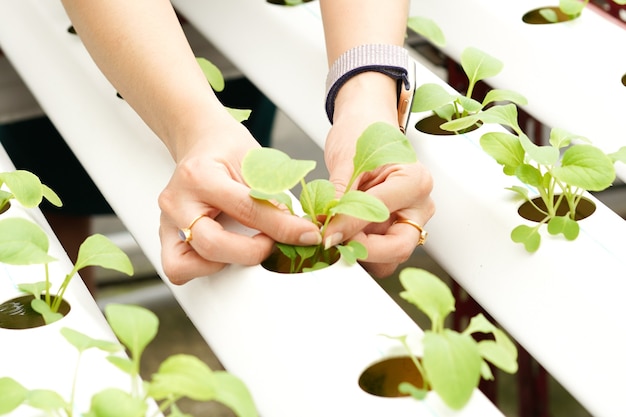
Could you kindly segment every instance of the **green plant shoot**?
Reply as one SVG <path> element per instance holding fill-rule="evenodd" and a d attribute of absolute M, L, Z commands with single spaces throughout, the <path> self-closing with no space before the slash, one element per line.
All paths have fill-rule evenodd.
<path fill-rule="evenodd" d="M 464 50 L 461 56 L 461 65 L 468 78 L 468 88 L 465 95 L 450 92 L 440 85 L 435 83 L 426 83 L 416 89 L 411 112 L 419 112 L 432 111 L 443 120 L 448 121 L 440 125 L 442 129 L 458 133 L 464 133 L 479 120 L 478 115 L 489 105 L 495 105 L 499 102 L 506 101 L 523 105 L 528 102 L 522 95 L 513 91 L 500 89 L 494 89 L 488 92 L 482 103 L 472 98 L 474 89 L 479 81 L 492 77 L 500 73 L 503 67 L 502 62 L 477 48 L 469 47 Z"/>
<path fill-rule="evenodd" d="M 20 284 L 20 290 L 33 295 L 32 308 L 43 316 L 46 323 L 50 323 L 62 317 L 58 312 L 64 294 L 71 280 L 81 269 L 91 266 L 97 266 L 118 271 L 129 275 L 133 275 L 133 267 L 127 255 L 106 237 L 100 234 L 95 234 L 87 238 L 80 246 L 76 263 L 73 268 L 64 278 L 55 296 L 51 292 L 52 285 L 49 272 L 49 264 L 57 259 L 48 255 L 49 243 L 47 234 L 36 224 L 28 220 L 16 217 L 0 220 L 0 262 L 12 265 L 44 265 L 44 281 Z"/>
<path fill-rule="evenodd" d="M 40 179 L 31 172 L 23 170 L 17 170 L 13 171 L 0 173 L 0 186 L 5 185 L 8 190 L 4 190 L 0 189 L 0 214 L 10 202 L 13 198 L 26 208 L 33 208 L 37 206 L 42 202 L 43 198 L 47 199 L 50 203 L 58 207 L 62 207 L 62 202 L 56 193 L 46 185 L 41 183 Z"/>
<path fill-rule="evenodd" d="M 388 208 L 376 197 L 353 188 L 359 176 L 387 164 L 398 163 L 412 163 L 416 161 L 416 156 L 408 140 L 397 128 L 386 123 L 379 122 L 368 126 L 357 140 L 355 155 L 353 159 L 353 173 L 347 185 L 347 191 L 339 198 L 335 198 L 335 187 L 330 181 L 319 179 L 306 183 L 304 177 L 315 168 L 315 161 L 295 160 L 279 150 L 268 148 L 259 148 L 251 150 L 245 157 L 242 164 L 242 176 L 251 189 L 250 196 L 256 199 L 270 201 L 284 205 L 295 215 L 291 196 L 286 192 L 298 184 L 302 186 L 299 202 L 305 215 L 323 231 L 334 216 L 344 214 L 372 222 L 385 222 L 389 216 Z M 313 259 L 313 270 L 327 265 L 328 254 L 322 245 L 305 249 L 301 247 L 288 248 L 289 245 L 279 244 L 279 249 L 292 260 L 292 272 L 299 271 L 305 259 Z M 365 259 L 367 255 L 364 247 L 357 242 L 350 242 L 345 245 L 340 245 L 339 250 L 347 262 L 354 262 L 358 259 Z"/>
<path fill-rule="evenodd" d="M 412 16 L 408 18 L 407 24 L 408 28 L 420 35 L 435 45 L 439 47 L 445 46 L 446 42 L 444 33 L 436 23 L 436 22 L 429 18 L 422 16 Z"/>
<path fill-rule="evenodd" d="M 425 331 L 422 339 L 423 355 L 420 360 L 412 353 L 406 342 L 406 336 L 392 337 L 403 343 L 424 379 L 424 387 L 416 387 L 407 382 L 401 384 L 400 390 L 422 400 L 431 388 L 451 409 L 461 409 L 469 400 L 481 378 L 489 380 L 494 378 L 488 362 L 508 373 L 517 373 L 517 350 L 514 344 L 503 331 L 491 323 L 481 314 L 474 316 L 465 330 L 460 332 L 445 328 L 445 321 L 449 314 L 455 310 L 455 300 L 448 286 L 434 274 L 420 268 L 406 268 L 400 272 L 400 281 L 404 289 L 399 295 L 414 305 L 430 319 L 431 328 Z M 485 340 L 477 341 L 471 336 L 477 333 L 487 334 L 493 336 Z"/>
<path fill-rule="evenodd" d="M 143 307 L 110 303 L 104 310 L 108 322 L 121 343 L 94 339 L 80 332 L 67 328 L 62 328 L 61 333 L 69 343 L 77 349 L 79 353 L 70 397 L 67 401 L 55 391 L 38 389 L 29 390 L 12 378 L 6 377 L 0 378 L 0 415 L 10 413 L 22 404 L 30 406 L 56 416 L 72 417 L 75 409 L 75 393 L 78 382 L 77 377 L 82 355 L 86 350 L 97 349 L 110 354 L 107 359 L 131 378 L 130 391 L 114 388 L 107 388 L 92 395 L 89 411 L 80 415 L 87 417 L 147 417 L 149 398 L 157 401 L 159 406 L 150 417 L 162 414 L 171 417 L 190 416 L 181 412 L 175 403 L 185 397 L 198 401 L 217 401 L 227 406 L 239 417 L 258 417 L 251 395 L 241 380 L 224 371 L 213 371 L 203 362 L 193 355 L 180 354 L 167 357 L 149 382 L 142 382 L 140 375 L 140 361 L 145 348 L 157 334 L 159 322 L 156 315 Z M 119 354 L 125 347 L 128 351 L 128 356 Z"/>
<path fill-rule="evenodd" d="M 517 123 L 517 112 L 514 105 L 510 105 L 489 109 L 480 116 L 481 120 L 486 123 L 499 123 L 511 129 L 516 135 L 504 132 L 490 132 L 483 135 L 480 140 L 483 150 L 495 159 L 503 168 L 503 172 L 507 175 L 516 177 L 527 187 L 517 186 L 510 187 L 517 195 L 534 206 L 537 211 L 546 216 L 534 226 L 521 225 L 512 230 L 511 237 L 513 241 L 523 244 L 528 252 L 534 252 L 539 248 L 541 240 L 540 229 L 545 223 L 549 233 L 555 235 L 561 234 L 568 240 L 575 240 L 579 233 L 579 225 L 576 219 L 576 211 L 585 191 L 601 191 L 611 186 L 616 178 L 614 163 L 618 161 L 626 162 L 626 146 L 614 153 L 607 154 L 591 144 L 588 139 L 554 127 L 550 133 L 549 144 L 541 146 L 535 144 L 526 136 Z M 538 207 L 529 191 L 536 190 L 546 209 Z M 557 215 L 557 209 L 562 205 L 569 208 L 565 215 Z"/>

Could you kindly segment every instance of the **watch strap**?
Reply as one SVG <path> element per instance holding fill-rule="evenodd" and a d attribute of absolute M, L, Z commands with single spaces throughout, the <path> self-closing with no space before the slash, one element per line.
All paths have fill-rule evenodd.
<path fill-rule="evenodd" d="M 332 125 L 336 97 L 340 89 L 349 79 L 358 74 L 369 71 L 374 71 L 382 73 L 398 81 L 398 94 L 403 84 L 405 88 L 409 88 L 408 70 L 409 62 L 408 51 L 404 48 L 396 45 L 384 44 L 368 44 L 355 47 L 343 53 L 331 66 L 326 81 L 326 113 Z"/>

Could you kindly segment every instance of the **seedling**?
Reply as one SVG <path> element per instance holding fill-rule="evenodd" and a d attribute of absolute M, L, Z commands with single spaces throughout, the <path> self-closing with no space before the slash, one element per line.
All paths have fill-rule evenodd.
<path fill-rule="evenodd" d="M 575 240 L 579 233 L 579 225 L 576 218 L 577 208 L 585 191 L 601 191 L 611 186 L 616 176 L 614 165 L 616 161 L 626 162 L 626 146 L 614 153 L 608 154 L 591 144 L 588 139 L 557 128 L 550 130 L 549 145 L 540 146 L 533 143 L 523 132 L 517 123 L 517 109 L 511 104 L 497 109 L 491 109 L 480 117 L 484 123 L 499 123 L 509 128 L 518 135 L 502 132 L 490 132 L 481 136 L 480 143 L 482 148 L 502 166 L 504 174 L 517 177 L 527 187 L 515 186 L 509 187 L 545 217 L 534 226 L 522 225 L 516 227 L 511 234 L 512 241 L 524 244 L 527 252 L 535 252 L 541 244 L 540 228 L 545 224 L 549 233 L 553 235 L 561 234 L 568 240 Z M 529 190 L 536 190 L 545 208 L 538 206 L 530 195 Z M 564 204 L 568 209 L 566 215 L 557 215 L 557 209 Z"/>
<path fill-rule="evenodd" d="M 33 208 L 38 206 L 42 201 L 44 197 L 52 204 L 58 207 L 62 206 L 61 201 L 55 192 L 46 185 L 41 183 L 40 179 L 34 174 L 25 170 L 16 170 L 14 171 L 0 173 L 0 187 L 5 186 L 5 190 L 0 189 L 0 213 L 6 211 L 13 199 L 20 203 L 24 208 Z"/>
<path fill-rule="evenodd" d="M 129 275 L 133 275 L 133 267 L 127 255 L 105 236 L 100 234 L 95 234 L 87 238 L 80 246 L 76 262 L 72 269 L 65 277 L 55 295 L 51 293 L 51 281 L 49 271 L 49 264 L 57 260 L 48 254 L 49 242 L 47 235 L 40 226 L 26 219 L 15 217 L 0 220 L 0 262 L 12 265 L 44 265 L 45 280 L 40 282 L 20 284 L 19 289 L 34 296 L 31 305 L 34 310 L 43 316 L 45 323 L 51 323 L 60 319 L 62 315 L 58 312 L 66 290 L 71 280 L 81 269 L 91 266 L 97 266 L 118 271 Z"/>
<path fill-rule="evenodd" d="M 586 7 L 590 0 L 560 0 L 558 6 L 554 7 L 547 7 L 534 10 L 546 21 L 542 23 L 554 23 L 574 20 L 580 17 L 584 8 Z M 626 4 L 626 0 L 612 0 L 615 4 L 622 5 Z"/>
<path fill-rule="evenodd" d="M 302 186 L 299 201 L 305 217 L 318 226 L 322 232 L 335 215 L 344 214 L 371 222 L 385 222 L 389 217 L 389 212 L 386 206 L 377 198 L 365 192 L 353 188 L 360 176 L 387 164 L 415 163 L 416 159 L 415 153 L 407 139 L 398 128 L 383 122 L 377 122 L 367 127 L 358 139 L 353 163 L 354 171 L 346 188 L 347 192 L 337 199 L 334 185 L 328 180 L 317 179 L 307 183 L 303 178 L 315 168 L 316 162 L 308 160 L 295 160 L 279 150 L 268 148 L 259 148 L 251 150 L 244 158 L 242 165 L 242 173 L 245 181 L 251 189 L 250 196 L 255 199 L 268 201 L 283 205 L 295 216 L 291 195 L 286 192 L 298 184 Z M 276 244 L 281 252 L 291 260 L 290 273 L 323 268 L 332 261 L 331 253 L 323 245 L 307 247 L 280 244 Z M 354 240 L 337 247 L 346 262 L 351 263 L 367 258 L 367 251 L 363 245 Z M 303 268 L 305 262 L 309 263 L 311 267 Z"/>
<path fill-rule="evenodd" d="M 464 50 L 461 56 L 461 65 L 468 78 L 468 88 L 465 95 L 451 93 L 442 86 L 435 83 L 426 83 L 416 89 L 411 112 L 420 112 L 431 111 L 445 122 L 440 127 L 448 132 L 463 133 L 470 131 L 478 119 L 477 115 L 489 105 L 493 105 L 505 101 L 524 105 L 528 102 L 523 96 L 513 91 L 500 89 L 493 89 L 488 92 L 482 102 L 476 100 L 472 98 L 475 86 L 480 81 L 499 74 L 503 67 L 502 62 L 477 48 L 469 47 Z"/>
<path fill-rule="evenodd" d="M 445 321 L 448 315 L 455 310 L 455 300 L 448 286 L 439 278 L 426 270 L 415 268 L 406 268 L 400 272 L 400 281 L 404 289 L 399 295 L 414 305 L 430 319 L 431 328 L 425 331 L 422 340 L 423 353 L 420 359 L 414 355 L 407 342 L 407 336 L 389 337 L 398 340 L 403 344 L 423 378 L 424 386 L 417 387 L 407 381 L 400 384 L 399 390 L 419 400 L 424 399 L 430 389 L 439 395 L 446 405 L 453 409 L 460 409 L 465 406 L 481 379 L 492 380 L 494 377 L 488 362 L 505 372 L 513 374 L 518 371 L 516 346 L 503 331 L 490 322 L 482 313 L 473 317 L 464 331 L 460 332 L 445 328 Z M 472 335 L 478 333 L 494 336 L 477 342 Z"/>
<path fill-rule="evenodd" d="M 108 322 L 121 344 L 92 338 L 82 333 L 69 328 L 62 328 L 61 333 L 69 343 L 77 349 L 78 356 L 70 398 L 66 399 L 56 391 L 45 389 L 27 389 L 14 379 L 9 377 L 0 378 L 0 415 L 9 413 L 22 405 L 27 405 L 43 411 L 50 415 L 72 417 L 75 413 L 75 397 L 78 371 L 83 353 L 90 349 L 96 349 L 110 354 L 107 360 L 130 377 L 129 392 L 118 388 L 108 388 L 92 395 L 89 412 L 79 414 L 86 417 L 145 417 L 150 410 L 150 398 L 160 403 L 157 411 L 153 409 L 151 416 L 164 415 L 174 417 L 190 416 L 181 411 L 175 403 L 185 397 L 198 401 L 218 401 L 229 407 L 239 417 L 256 417 L 257 413 L 251 395 L 241 380 L 225 371 L 214 371 L 194 355 L 179 354 L 168 357 L 161 365 L 150 381 L 142 381 L 140 377 L 141 357 L 146 347 L 157 334 L 159 322 L 157 316 L 145 308 L 130 305 L 108 304 L 104 311 Z M 125 348 L 128 352 L 128 356 L 118 354 Z"/>

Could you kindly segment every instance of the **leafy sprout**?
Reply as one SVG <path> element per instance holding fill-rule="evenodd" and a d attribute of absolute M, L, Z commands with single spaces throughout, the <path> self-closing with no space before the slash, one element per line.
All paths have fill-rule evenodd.
<path fill-rule="evenodd" d="M 568 240 L 575 240 L 579 233 L 579 225 L 576 219 L 577 208 L 585 191 L 601 191 L 611 186 L 616 176 L 614 163 L 618 161 L 626 162 L 626 146 L 609 155 L 592 145 L 588 139 L 559 128 L 553 128 L 550 133 L 549 144 L 541 146 L 533 143 L 517 124 L 517 111 L 514 105 L 511 104 L 497 108 L 490 108 L 479 117 L 484 123 L 499 123 L 509 128 L 514 133 L 500 132 L 490 132 L 483 135 L 480 140 L 481 147 L 501 165 L 505 174 L 516 177 L 528 187 L 515 186 L 509 187 L 545 217 L 534 226 L 522 225 L 515 228 L 511 234 L 512 240 L 523 244 L 528 252 L 534 252 L 539 248 L 541 240 L 540 229 L 545 223 L 549 233 L 555 235 L 561 234 Z M 537 206 L 530 195 L 529 190 L 536 190 L 542 200 L 544 208 Z M 566 215 L 558 215 L 557 210 L 561 205 L 568 208 Z"/>
<path fill-rule="evenodd" d="M 130 377 L 129 391 L 111 387 L 96 393 L 92 396 L 89 411 L 80 415 L 87 417 L 146 417 L 150 397 L 158 402 L 158 409 L 149 417 L 161 415 L 172 417 L 190 416 L 178 408 L 177 401 L 186 397 L 196 401 L 217 401 L 229 407 L 237 417 L 258 417 L 251 395 L 241 380 L 224 371 L 214 371 L 194 355 L 181 354 L 173 355 L 164 360 L 150 381 L 142 382 L 139 371 L 142 354 L 147 346 L 157 334 L 159 322 L 157 316 L 145 308 L 131 305 L 109 304 L 104 311 L 108 322 L 121 343 L 95 339 L 69 328 L 61 328 L 61 334 L 79 352 L 70 397 L 67 401 L 55 391 L 44 389 L 29 390 L 11 377 L 0 378 L 0 415 L 10 413 L 22 404 L 42 410 L 52 415 L 70 417 L 74 415 L 78 371 L 83 353 L 93 348 L 109 354 L 108 361 Z M 125 348 L 129 355 L 119 355 Z"/>
<path fill-rule="evenodd" d="M 5 184 L 6 190 L 0 189 L 0 213 L 3 212 L 13 198 L 26 208 L 33 208 L 38 206 L 44 198 L 54 205 L 58 207 L 62 206 L 62 202 L 56 193 L 46 185 L 41 183 L 40 179 L 34 174 L 25 170 L 17 170 L 13 171 L 0 173 L 0 187 Z"/>
<path fill-rule="evenodd" d="M 441 125 L 442 129 L 458 133 L 464 133 L 479 120 L 478 115 L 488 106 L 492 106 L 505 101 L 525 105 L 528 101 L 521 95 L 513 91 L 501 89 L 494 89 L 489 91 L 481 102 L 472 98 L 476 86 L 479 81 L 495 76 L 500 73 L 503 67 L 502 62 L 483 51 L 473 47 L 469 47 L 464 50 L 461 56 L 461 65 L 468 79 L 468 88 L 465 95 L 450 92 L 437 83 L 425 83 L 416 89 L 411 112 L 418 112 L 433 111 L 440 119 L 447 121 Z"/>
<path fill-rule="evenodd" d="M 323 231 L 334 216 L 344 214 L 372 222 L 385 222 L 389 217 L 389 212 L 386 206 L 377 198 L 353 187 L 360 176 L 387 164 L 413 163 L 417 160 L 415 154 L 407 139 L 398 128 L 383 122 L 377 122 L 367 127 L 357 140 L 355 155 L 353 159 L 353 173 L 347 185 L 347 191 L 337 199 L 334 185 L 330 181 L 318 179 L 310 182 L 305 181 L 304 177 L 315 168 L 315 161 L 294 160 L 281 151 L 270 148 L 259 148 L 251 150 L 244 158 L 242 165 L 242 176 L 251 189 L 250 196 L 256 199 L 268 201 L 284 205 L 295 215 L 291 196 L 286 192 L 298 184 L 302 186 L 299 201 L 305 216 Z M 308 248 L 279 244 L 278 249 L 291 260 L 290 273 L 302 271 L 305 261 L 309 261 L 313 270 L 327 266 L 331 257 L 322 244 Z M 360 259 L 365 259 L 367 255 L 365 248 L 360 243 L 353 241 L 338 247 L 345 260 L 353 263 Z"/>
<path fill-rule="evenodd" d="M 32 308 L 43 316 L 45 323 L 53 322 L 63 317 L 58 312 L 66 290 L 72 278 L 83 268 L 91 266 L 97 266 L 118 271 L 129 275 L 133 275 L 133 267 L 127 255 L 105 236 L 100 234 L 95 234 L 87 238 L 80 246 L 76 262 L 72 269 L 64 278 L 55 295 L 51 291 L 52 283 L 50 277 L 49 264 L 58 260 L 48 254 L 49 242 L 47 234 L 36 224 L 23 218 L 11 217 L 0 221 L 0 262 L 12 265 L 43 265 L 45 280 L 33 283 L 26 283 L 18 285 L 19 289 L 27 293 L 32 294 L 34 298 L 31 303 Z"/>
<path fill-rule="evenodd" d="M 403 344 L 423 378 L 424 386 L 419 388 L 407 382 L 400 384 L 400 391 L 410 395 L 417 399 L 424 399 L 429 389 L 435 391 L 451 409 L 460 409 L 465 406 L 481 379 L 492 380 L 493 376 L 489 363 L 510 374 L 517 372 L 517 350 L 515 345 L 503 331 L 487 320 L 484 315 L 478 314 L 471 319 L 465 330 L 458 332 L 445 327 L 445 321 L 449 314 L 455 310 L 455 300 L 448 286 L 434 274 L 420 268 L 406 268 L 400 272 L 400 281 L 404 289 L 399 295 L 415 306 L 429 318 L 432 327 L 425 331 L 422 339 L 423 355 L 419 360 L 412 352 L 408 345 L 406 336 L 392 337 Z M 471 336 L 478 333 L 493 336 L 478 342 Z"/>
<path fill-rule="evenodd" d="M 408 18 L 407 24 L 408 28 L 415 32 L 434 44 L 435 46 L 442 47 L 446 45 L 445 35 L 435 21 L 429 18 L 422 16 L 412 16 Z"/>

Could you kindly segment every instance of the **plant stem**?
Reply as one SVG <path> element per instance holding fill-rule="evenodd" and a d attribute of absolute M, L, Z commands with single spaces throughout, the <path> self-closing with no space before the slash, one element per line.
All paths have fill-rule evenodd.
<path fill-rule="evenodd" d="M 44 263 L 45 275 L 46 288 L 45 293 L 45 301 L 48 306 L 52 305 L 51 304 L 50 295 L 50 288 L 49 269 L 47 262 L 45 265 Z"/>

